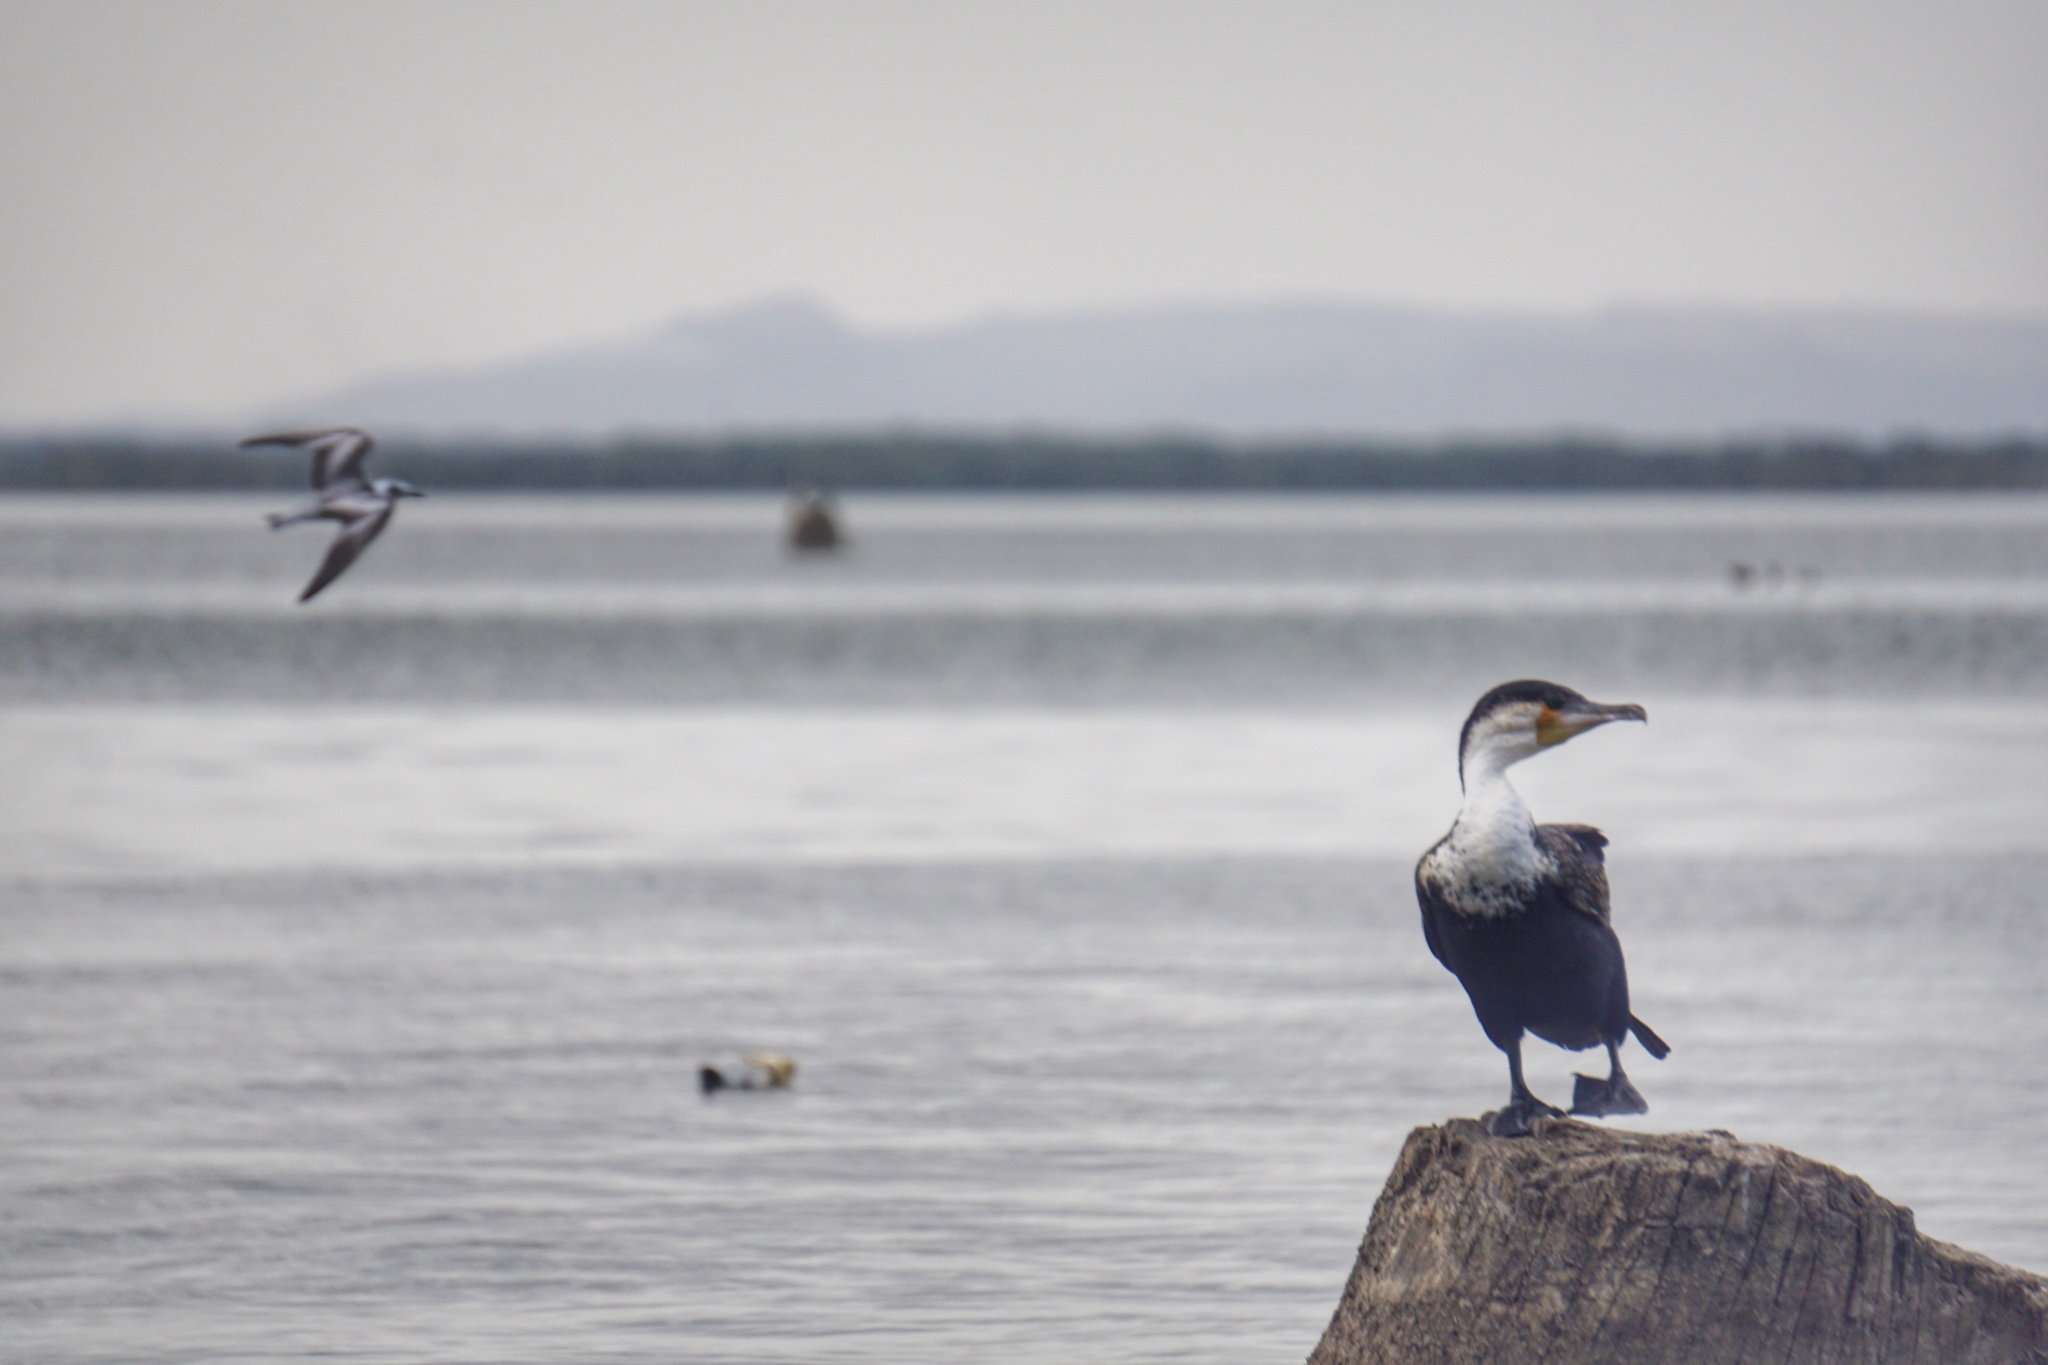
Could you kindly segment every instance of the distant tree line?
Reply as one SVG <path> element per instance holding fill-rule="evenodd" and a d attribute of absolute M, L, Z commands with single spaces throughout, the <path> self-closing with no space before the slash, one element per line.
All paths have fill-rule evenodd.
<path fill-rule="evenodd" d="M 435 488 L 479 490 L 762 490 L 802 485 L 853 490 L 1270 490 L 2028 489 L 2048 487 L 2048 435 L 1970 441 L 1907 437 L 1880 442 L 1803 437 L 1655 443 L 1575 436 L 1423 442 L 1358 439 L 1240 441 L 1173 435 L 1129 439 L 1041 434 L 984 435 L 905 432 L 837 435 L 627 436 L 601 441 L 387 441 L 380 448 L 374 472 L 405 476 Z M 304 461 L 293 452 L 239 449 L 225 441 L 69 436 L 0 439 L 0 488 L 12 490 L 281 490 L 305 483 Z"/>

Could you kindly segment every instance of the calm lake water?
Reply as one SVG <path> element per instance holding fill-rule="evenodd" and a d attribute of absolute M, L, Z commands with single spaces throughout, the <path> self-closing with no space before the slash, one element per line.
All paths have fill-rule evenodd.
<path fill-rule="evenodd" d="M 447 499 L 412 505 L 357 569 L 308 609 L 291 605 L 326 537 L 267 533 L 248 499 L 0 498 L 0 1358 L 30 1360 L 872 1361 L 1299 1360 L 1328 1320 L 1385 1171 L 1410 1127 L 1498 1104 L 1505 1070 L 1420 938 L 1407 869 L 1454 814 L 1456 726 L 1485 685 L 1533 672 L 1650 709 L 1649 727 L 1605 730 L 1516 770 L 1537 815 L 1604 826 L 1637 1007 L 1677 1049 L 1631 1066 L 1659 1128 L 1723 1127 L 1846 1166 L 1916 1211 L 1925 1232 L 2048 1271 L 2048 926 L 2048 498 L 873 498 L 848 500 L 851 552 L 807 563 L 778 550 L 779 502 L 745 498 Z M 799 1058 L 794 1092 L 699 1097 L 698 1060 L 762 1046 Z M 1576 1057 L 1537 1045 L 1529 1060 L 1538 1093 L 1567 1096 Z"/>

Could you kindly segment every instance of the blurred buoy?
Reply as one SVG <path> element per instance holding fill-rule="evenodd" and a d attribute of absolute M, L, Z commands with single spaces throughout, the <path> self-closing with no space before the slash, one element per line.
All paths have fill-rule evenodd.
<path fill-rule="evenodd" d="M 753 1052 L 734 1058 L 727 1058 L 701 1064 L 699 1074 L 701 1092 L 708 1094 L 723 1089 L 746 1090 L 787 1089 L 792 1085 L 796 1068 L 794 1059 L 784 1054 L 769 1052 Z"/>
<path fill-rule="evenodd" d="M 827 496 L 815 491 L 802 491 L 794 495 L 790 509 L 787 536 L 788 547 L 799 552 L 829 551 L 840 548 L 842 541 L 841 532 Z"/>

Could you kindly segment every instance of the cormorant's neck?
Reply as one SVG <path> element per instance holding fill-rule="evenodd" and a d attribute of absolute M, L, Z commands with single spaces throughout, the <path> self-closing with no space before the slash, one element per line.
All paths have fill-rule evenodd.
<path fill-rule="evenodd" d="M 1476 880 L 1505 884 L 1530 882 L 1542 871 L 1542 858 L 1535 844 L 1533 815 L 1505 775 L 1505 765 L 1481 762 L 1466 767 L 1464 800 L 1448 838 L 1458 860 Z"/>

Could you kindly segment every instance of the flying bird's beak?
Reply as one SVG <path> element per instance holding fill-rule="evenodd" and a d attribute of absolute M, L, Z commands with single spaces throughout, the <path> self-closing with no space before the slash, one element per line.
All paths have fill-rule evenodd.
<path fill-rule="evenodd" d="M 1537 720 L 1537 739 L 1540 747 L 1552 747 L 1586 731 L 1613 721 L 1624 720 L 1646 722 L 1647 714 L 1641 705 L 1631 703 L 1613 704 L 1577 702 L 1560 709 L 1544 708 Z"/>

